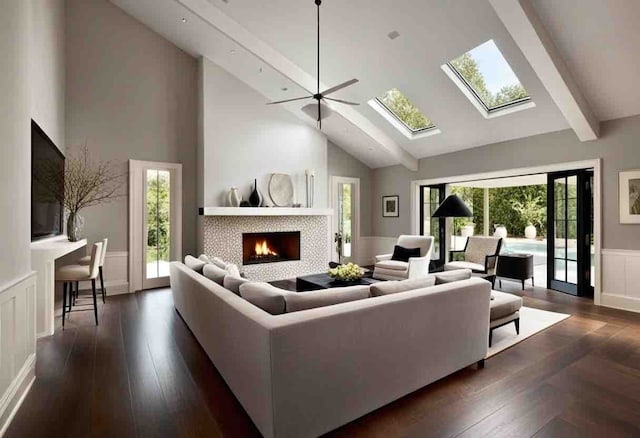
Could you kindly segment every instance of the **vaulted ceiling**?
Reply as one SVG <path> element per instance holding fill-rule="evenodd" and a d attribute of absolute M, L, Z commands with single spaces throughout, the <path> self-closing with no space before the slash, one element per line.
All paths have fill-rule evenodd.
<path fill-rule="evenodd" d="M 640 17 L 640 2 L 633 0 L 601 1 L 591 0 L 533 0 L 522 6 L 518 0 L 379 0 L 324 0 L 321 9 L 321 81 L 326 88 L 354 77 L 361 81 L 334 96 L 362 103 L 356 108 L 332 103 L 335 113 L 323 122 L 323 130 L 332 141 L 373 168 L 399 164 L 415 170 L 419 158 L 572 127 L 582 140 L 597 137 L 597 121 L 640 114 L 640 91 L 633 82 L 640 72 L 640 35 L 634 27 Z M 117 5 L 194 56 L 206 56 L 266 96 L 264 101 L 301 96 L 315 89 L 315 6 L 313 0 L 271 0 L 267 2 L 252 0 L 111 0 Z M 533 108 L 490 119 L 483 117 L 441 69 L 441 65 L 490 39 L 494 41 L 536 104 Z M 399 89 L 438 126 L 442 133 L 410 141 L 366 103 L 394 87 Z M 286 104 L 287 109 L 309 123 L 314 124 L 300 109 L 309 102 Z M 395 30 L 401 35 L 393 40 L 386 35 Z"/>

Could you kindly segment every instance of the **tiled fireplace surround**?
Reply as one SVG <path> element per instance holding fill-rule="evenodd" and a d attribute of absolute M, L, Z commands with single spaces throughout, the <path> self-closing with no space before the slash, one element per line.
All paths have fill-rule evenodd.
<path fill-rule="evenodd" d="M 226 261 L 236 264 L 248 279 L 258 281 L 270 281 L 293 278 L 302 275 L 327 271 L 330 254 L 331 237 L 329 230 L 329 217 L 319 215 L 297 216 L 205 216 L 203 221 L 204 241 L 204 251 L 207 255 L 219 257 Z M 283 231 L 300 231 L 300 260 L 269 263 L 243 265 L 242 233 L 281 232 Z"/>

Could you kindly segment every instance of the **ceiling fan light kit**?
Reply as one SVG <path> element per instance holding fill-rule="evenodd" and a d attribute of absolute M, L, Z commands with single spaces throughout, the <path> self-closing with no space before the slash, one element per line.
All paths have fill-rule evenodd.
<path fill-rule="evenodd" d="M 308 104 L 302 108 L 302 111 L 317 121 L 319 130 L 321 127 L 321 121 L 329 116 L 332 112 L 325 102 L 330 101 L 354 106 L 359 105 L 359 103 L 333 98 L 326 97 L 328 95 L 345 88 L 358 82 L 358 79 L 352 79 L 350 80 L 320 92 L 320 10 L 321 0 L 313 0 L 317 8 L 317 74 L 316 93 L 307 96 L 277 101 L 269 102 L 268 105 L 278 104 L 291 102 L 310 99 L 315 99 L 317 103 Z"/>

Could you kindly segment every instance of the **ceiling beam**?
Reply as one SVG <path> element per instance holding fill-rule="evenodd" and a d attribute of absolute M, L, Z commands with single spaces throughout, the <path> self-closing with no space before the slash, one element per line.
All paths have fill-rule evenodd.
<path fill-rule="evenodd" d="M 576 134 L 580 141 L 596 140 L 599 135 L 599 121 L 594 114 L 579 88 L 571 73 L 537 14 L 528 0 L 489 0 L 494 9 L 550 95 Z"/>
<path fill-rule="evenodd" d="M 236 43 L 244 48 L 266 64 L 280 73 L 313 95 L 316 89 L 316 78 L 309 74 L 272 47 L 257 37 L 237 22 L 229 17 L 207 0 L 176 0 L 182 5 L 204 21 Z M 337 105 L 329 101 L 327 105 L 334 111 L 370 137 L 402 165 L 413 171 L 418 171 L 418 160 L 401 147 L 383 131 L 354 109 L 345 105 Z M 330 87 L 320 82 L 320 90 Z"/>

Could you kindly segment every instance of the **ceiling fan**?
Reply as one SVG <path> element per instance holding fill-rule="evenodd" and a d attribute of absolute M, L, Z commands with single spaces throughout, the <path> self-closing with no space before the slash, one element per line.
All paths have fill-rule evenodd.
<path fill-rule="evenodd" d="M 320 130 L 321 128 L 322 119 L 329 115 L 328 108 L 325 108 L 325 113 L 323 118 L 321 102 L 324 100 L 328 100 L 349 105 L 359 105 L 359 103 L 328 97 L 328 95 L 350 86 L 358 82 L 355 78 L 320 92 L 320 11 L 320 7 L 322 0 L 314 0 L 317 7 L 317 84 L 316 93 L 307 96 L 283 100 L 271 102 L 268 103 L 268 105 L 280 104 L 290 102 L 309 99 L 315 99 L 317 102 L 317 113 L 313 113 L 312 117 L 317 118 L 318 126 Z M 315 109 L 313 103 L 303 108 L 303 112 L 306 109 Z"/>

